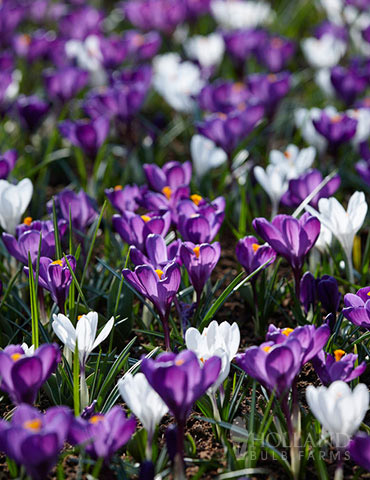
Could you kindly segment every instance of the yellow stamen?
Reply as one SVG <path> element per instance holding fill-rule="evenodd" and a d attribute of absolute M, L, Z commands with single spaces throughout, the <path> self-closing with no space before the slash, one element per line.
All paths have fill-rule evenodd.
<path fill-rule="evenodd" d="M 241 82 L 237 82 L 232 85 L 232 91 L 235 93 L 242 92 L 245 87 L 245 85 Z"/>
<path fill-rule="evenodd" d="M 180 366 L 184 364 L 184 360 L 180 359 L 179 359 L 175 361 L 175 365 L 178 366 Z"/>
<path fill-rule="evenodd" d="M 52 262 L 51 265 L 56 265 L 63 266 L 62 260 L 56 260 Z"/>
<path fill-rule="evenodd" d="M 253 243 L 252 246 L 253 251 L 255 252 L 262 246 L 256 243 Z"/>
<path fill-rule="evenodd" d="M 334 351 L 334 355 L 335 359 L 336 362 L 340 361 L 342 357 L 346 354 L 346 352 L 340 349 L 338 349 Z"/>
<path fill-rule="evenodd" d="M 89 419 L 89 423 L 94 424 L 95 424 L 103 420 L 105 416 L 101 415 L 98 414 L 93 416 Z"/>
<path fill-rule="evenodd" d="M 281 333 L 286 336 L 288 337 L 294 330 L 295 329 L 290 328 L 287 328 L 283 329 Z"/>
<path fill-rule="evenodd" d="M 163 186 L 162 192 L 166 197 L 169 200 L 171 198 L 172 190 L 169 186 L 165 186 L 164 188 Z"/>
<path fill-rule="evenodd" d="M 79 320 L 84 316 L 82 315 L 80 315 L 76 318 Z"/>
<path fill-rule="evenodd" d="M 22 356 L 22 354 L 20 353 L 15 353 L 11 355 L 11 359 L 15 362 L 19 360 Z"/>
<path fill-rule="evenodd" d="M 201 247 L 197 246 L 195 247 L 194 247 L 193 251 L 195 254 L 197 258 L 199 258 L 200 252 L 200 248 Z"/>
<path fill-rule="evenodd" d="M 29 430 L 36 432 L 40 431 L 42 424 L 41 420 L 39 419 L 35 419 L 31 420 L 28 420 L 23 423 L 23 427 Z"/>
<path fill-rule="evenodd" d="M 117 185 L 114 187 L 114 191 L 119 191 L 123 189 L 122 185 Z"/>
<path fill-rule="evenodd" d="M 150 221 L 151 219 L 152 218 L 147 215 L 142 215 L 141 217 L 144 222 L 146 223 Z"/>
<path fill-rule="evenodd" d="M 190 196 L 190 199 L 198 206 L 202 199 L 202 196 L 201 196 L 197 194 L 194 194 Z"/>
<path fill-rule="evenodd" d="M 267 354 L 271 349 L 273 347 L 269 346 L 264 346 L 263 349 Z"/>
<path fill-rule="evenodd" d="M 203 357 L 200 357 L 201 364 L 202 363 L 206 362 L 205 361 Z"/>
<path fill-rule="evenodd" d="M 342 120 L 342 116 L 340 115 L 336 115 L 332 117 L 331 120 L 332 123 L 337 123 L 341 121 Z"/>
<path fill-rule="evenodd" d="M 32 222 L 33 218 L 32 220 L 32 217 L 25 217 L 23 222 L 25 225 L 30 226 Z"/>
<path fill-rule="evenodd" d="M 159 278 L 160 279 L 161 279 L 164 273 L 163 271 L 159 269 L 155 269 L 155 271 L 157 274 Z"/>

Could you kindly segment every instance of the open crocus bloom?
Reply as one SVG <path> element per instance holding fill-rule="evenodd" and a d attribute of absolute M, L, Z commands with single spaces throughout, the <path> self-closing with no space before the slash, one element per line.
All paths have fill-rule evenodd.
<path fill-rule="evenodd" d="M 239 240 L 236 249 L 236 255 L 239 262 L 243 267 L 248 275 L 250 274 L 268 261 L 270 262 L 263 268 L 266 268 L 274 262 L 276 258 L 276 252 L 267 244 L 262 245 L 258 244 L 258 240 L 253 236 L 248 236 Z M 250 281 L 255 281 L 256 277 L 255 275 Z"/>
<path fill-rule="evenodd" d="M 21 218 L 28 206 L 31 200 L 33 192 L 33 186 L 31 181 L 27 178 L 25 178 L 16 185 L 11 184 L 5 180 L 0 180 L 0 225 L 5 231 L 13 235 L 15 234 L 16 227 L 20 222 Z"/>
<path fill-rule="evenodd" d="M 349 293 L 344 296 L 344 301 L 345 307 L 342 312 L 345 317 L 355 325 L 360 326 L 363 328 L 370 329 L 370 287 L 365 287 L 358 290 L 355 294 Z"/>
<path fill-rule="evenodd" d="M 346 447 L 354 433 L 357 431 L 365 416 L 369 403 L 369 392 L 366 384 L 358 384 L 352 392 L 347 383 L 339 380 L 334 382 L 328 387 L 320 387 L 316 388 L 311 385 L 306 389 L 306 396 L 308 404 L 313 413 L 326 431 L 328 431 L 335 446 L 341 448 Z"/>
<path fill-rule="evenodd" d="M 356 367 L 355 366 L 359 355 L 351 354 L 347 354 L 342 350 L 334 350 L 333 355 L 329 354 L 325 355 L 323 349 L 312 361 L 315 370 L 323 384 L 326 386 L 330 385 L 333 381 L 341 380 L 347 383 L 360 376 L 366 369 L 366 363 L 365 361 Z"/>
<path fill-rule="evenodd" d="M 198 177 L 202 177 L 208 173 L 212 169 L 217 168 L 227 162 L 227 154 L 222 149 L 217 147 L 213 141 L 201 135 L 196 134 L 191 138 L 190 149 L 195 172 Z"/>
<path fill-rule="evenodd" d="M 106 324 L 97 337 L 96 337 L 98 321 L 98 314 L 95 312 L 90 312 L 87 314 L 81 316 L 77 322 L 76 329 L 71 322 L 64 314 L 53 315 L 53 319 L 52 327 L 55 333 L 58 337 L 68 348 L 73 354 L 76 347 L 76 341 L 78 345 L 79 357 L 81 365 L 84 366 L 91 352 L 101 343 L 106 339 L 113 327 L 114 323 L 114 318 L 112 317 Z"/>

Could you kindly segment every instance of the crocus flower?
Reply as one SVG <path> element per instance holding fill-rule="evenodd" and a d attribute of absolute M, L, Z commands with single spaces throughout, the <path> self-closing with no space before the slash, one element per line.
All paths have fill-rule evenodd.
<path fill-rule="evenodd" d="M 171 194 L 172 190 L 176 190 L 178 187 L 185 186 L 189 186 L 192 174 L 192 167 L 189 161 L 182 163 L 176 161 L 172 161 L 167 163 L 161 168 L 154 164 L 144 164 L 143 168 L 148 183 L 151 189 L 155 191 L 160 192 L 167 196 Z"/>
<path fill-rule="evenodd" d="M 52 100 L 57 100 L 60 102 L 67 102 L 80 92 L 86 85 L 88 81 L 88 72 L 87 72 L 75 67 L 66 67 L 62 69 L 54 71 L 46 71 L 44 74 L 44 80 L 48 96 Z"/>
<path fill-rule="evenodd" d="M 349 293 L 344 296 L 344 303 L 345 307 L 342 312 L 345 317 L 355 325 L 359 326 L 363 328 L 370 329 L 370 287 L 365 287 L 358 290 L 355 294 Z"/>
<path fill-rule="evenodd" d="M 133 272 L 128 269 L 123 269 L 122 273 L 126 281 L 139 293 L 150 300 L 158 311 L 164 329 L 166 348 L 170 349 L 170 340 L 168 322 L 168 318 L 170 311 L 172 302 L 179 288 L 181 280 L 180 268 L 176 262 L 170 262 L 162 269 L 155 269 L 150 265 L 143 265 L 137 266 Z"/>
<path fill-rule="evenodd" d="M 284 168 L 282 170 L 279 165 L 273 165 L 271 164 L 267 166 L 265 171 L 261 166 L 258 165 L 254 167 L 253 172 L 256 179 L 271 199 L 272 209 L 271 216 L 272 218 L 277 214 L 280 201 L 284 195 L 287 191 L 288 187 L 288 182 Z"/>
<path fill-rule="evenodd" d="M 236 359 L 239 366 L 249 375 L 254 378 L 272 392 L 274 390 L 278 397 L 284 397 L 290 389 L 295 378 L 298 374 L 301 368 L 301 362 L 302 352 L 300 344 L 297 340 L 292 340 L 288 343 L 275 345 L 271 342 L 264 343 L 258 347 L 254 346 L 249 348 L 242 354 L 237 355 Z"/>
<path fill-rule="evenodd" d="M 338 64 L 341 58 L 344 54 L 346 50 L 346 43 L 328 33 L 318 38 L 313 37 L 304 39 L 301 43 L 301 48 L 306 59 L 310 66 L 317 69 L 322 68 L 331 68 Z"/>
<path fill-rule="evenodd" d="M 82 368 L 85 368 L 87 360 L 91 352 L 107 338 L 113 327 L 115 318 L 111 317 L 97 336 L 98 316 L 97 312 L 92 311 L 79 317 L 76 327 L 74 327 L 68 317 L 62 314 L 54 315 L 53 316 L 52 328 L 57 336 L 67 347 L 74 354 L 77 342 L 78 347 L 79 359 Z"/>
<path fill-rule="evenodd" d="M 289 91 L 291 83 L 291 75 L 287 72 L 281 72 L 274 74 L 266 74 L 262 73 L 252 74 L 247 77 L 246 82 L 251 95 L 251 100 L 264 108 L 266 114 L 269 118 L 273 117 L 279 104 L 283 98 Z"/>
<path fill-rule="evenodd" d="M 75 146 L 81 148 L 88 156 L 95 157 L 100 148 L 108 136 L 109 130 L 109 120 L 102 116 L 94 120 L 83 120 L 73 121 L 67 120 L 59 124 L 59 127 L 61 135 L 66 138 Z"/>
<path fill-rule="evenodd" d="M 269 22 L 272 16 L 271 6 L 267 3 L 263 1 L 257 3 L 253 1 L 243 1 L 239 0 L 233 1 L 213 0 L 211 3 L 211 11 L 212 15 L 218 24 L 222 27 L 230 30 L 254 28 Z"/>
<path fill-rule="evenodd" d="M 10 422 L 0 420 L 0 441 L 1 449 L 11 458 L 20 465 L 24 465 L 27 472 L 34 480 L 44 480 L 50 471 L 57 462 L 58 456 L 64 446 L 73 415 L 71 411 L 66 407 L 61 406 L 49 408 L 43 415 L 39 410 L 25 404 L 21 404 L 15 411 Z"/>
<path fill-rule="evenodd" d="M 144 215 L 139 215 L 129 211 L 124 211 L 121 216 L 119 215 L 114 215 L 112 219 L 113 226 L 124 241 L 130 245 L 136 246 L 139 250 L 144 251 L 145 245 L 145 241 L 148 235 L 152 233 L 164 236 L 167 234 L 171 224 L 171 215 L 168 211 L 162 214 L 153 212 L 149 212 Z"/>
<path fill-rule="evenodd" d="M 224 218 L 225 200 L 222 196 L 209 203 L 199 195 L 192 195 L 191 199 L 183 200 L 177 205 L 178 221 L 178 228 L 185 241 L 189 241 L 198 244 L 211 242 L 217 234 L 220 228 Z"/>
<path fill-rule="evenodd" d="M 116 185 L 115 187 L 105 190 L 105 194 L 112 205 L 118 212 L 122 215 L 126 210 L 134 212 L 140 205 L 136 202 L 140 197 L 140 188 L 136 185 L 126 185 L 124 188 L 120 185 Z"/>
<path fill-rule="evenodd" d="M 160 396 L 171 412 L 174 416 L 178 426 L 177 437 L 177 451 L 181 459 L 183 454 L 183 443 L 184 429 L 187 418 L 191 412 L 193 405 L 212 385 L 218 378 L 221 367 L 221 359 L 215 356 L 211 357 L 201 365 L 195 353 L 191 351 L 185 350 L 178 354 L 170 353 L 164 353 L 160 355 L 155 359 L 143 358 L 141 368 L 148 381 L 151 386 Z"/>
<path fill-rule="evenodd" d="M 276 257 L 276 252 L 268 244 L 260 245 L 254 236 L 246 236 L 238 241 L 236 248 L 236 255 L 239 262 L 245 270 L 248 276 L 269 260 L 269 263 L 263 268 L 265 269 L 275 261 Z M 252 282 L 257 278 L 254 275 Z"/>
<path fill-rule="evenodd" d="M 5 180 L 0 180 L 0 226 L 7 232 L 14 235 L 17 226 L 20 222 L 21 218 L 28 206 L 31 200 L 33 192 L 33 186 L 31 181 L 27 177 L 14 186 Z"/>
<path fill-rule="evenodd" d="M 328 199 L 324 198 L 320 199 L 318 203 L 318 211 L 307 205 L 306 210 L 319 219 L 322 224 L 328 228 L 337 239 L 343 248 L 348 264 L 349 269 L 350 281 L 353 282 L 352 254 L 354 238 L 356 234 L 361 227 L 367 214 L 368 206 L 366 202 L 364 193 L 356 191 L 351 197 L 348 203 L 347 211 L 345 211 L 342 205 L 333 197 Z"/>
<path fill-rule="evenodd" d="M 331 82 L 335 90 L 339 97 L 345 101 L 348 105 L 352 104 L 361 93 L 366 89 L 367 83 L 366 77 L 360 73 L 357 69 L 353 68 L 346 69 L 340 66 L 335 66 L 331 71 Z"/>
<path fill-rule="evenodd" d="M 360 432 L 356 435 L 355 435 L 349 444 L 348 447 L 351 457 L 351 459 L 363 468 L 368 471 L 370 471 L 370 436 L 365 434 L 364 432 Z"/>
<path fill-rule="evenodd" d="M 286 65 L 293 55 L 295 48 L 293 42 L 284 38 L 277 36 L 272 36 L 270 37 L 266 37 L 264 41 L 259 44 L 257 48 L 257 58 L 259 62 L 267 68 L 270 72 L 274 73 L 279 72 L 284 69 Z"/>
<path fill-rule="evenodd" d="M 332 441 L 336 447 L 343 448 L 347 446 L 352 436 L 357 431 L 365 416 L 369 403 L 369 392 L 366 384 L 358 384 L 352 392 L 347 383 L 339 380 L 332 383 L 328 388 L 323 386 L 315 388 L 311 384 L 306 391 L 306 396 L 309 407 L 324 429 L 329 432 Z"/>
<path fill-rule="evenodd" d="M 44 344 L 34 351 L 25 351 L 23 347 L 19 345 L 10 345 L 0 352 L 0 389 L 8 393 L 13 403 L 17 405 L 23 403 L 27 403 L 31 404 L 35 402 L 38 392 L 42 386 L 56 369 L 61 357 L 59 347 L 55 344 Z"/>
<path fill-rule="evenodd" d="M 102 33 L 102 24 L 104 17 L 102 12 L 88 5 L 84 5 L 66 14 L 60 22 L 59 25 L 59 30 L 62 36 L 69 39 L 85 40 L 89 35 L 98 35 Z"/>
<path fill-rule="evenodd" d="M 161 37 L 158 31 L 152 31 L 144 34 L 138 31 L 134 30 L 129 30 L 124 33 L 124 38 L 123 40 L 127 47 L 128 53 L 133 59 L 144 60 L 148 60 L 154 57 L 158 52 L 160 48 L 161 44 Z"/>
<path fill-rule="evenodd" d="M 156 269 L 160 269 L 170 262 L 174 261 L 179 262 L 181 240 L 176 240 L 167 246 L 163 237 L 158 234 L 149 234 L 145 240 L 145 249 L 146 255 L 140 250 L 134 246 L 131 246 L 130 251 L 130 258 L 135 266 L 147 264 L 151 264 Z"/>
<path fill-rule="evenodd" d="M 324 137 L 320 134 L 318 132 L 314 126 L 313 121 L 319 118 L 321 114 L 321 110 L 317 108 L 308 109 L 300 108 L 295 111 L 295 121 L 296 125 L 301 132 L 303 139 L 310 145 L 316 148 L 320 152 L 324 152 L 327 146 L 327 142 Z"/>
<path fill-rule="evenodd" d="M 130 440 L 136 428 L 136 421 L 134 417 L 127 418 L 124 412 L 120 406 L 114 406 L 107 414 L 97 413 L 86 420 L 80 417 L 72 419 L 68 435 L 68 442 L 74 445 L 82 445 L 88 455 L 94 459 L 103 458 L 107 463 L 115 452 Z"/>
<path fill-rule="evenodd" d="M 64 312 L 64 305 L 67 298 L 70 286 L 72 282 L 72 276 L 65 258 L 53 261 L 53 260 L 47 257 L 40 257 L 38 285 L 49 291 L 53 300 L 58 306 L 61 312 Z M 72 270 L 74 271 L 76 267 L 76 260 L 74 256 L 68 254 L 67 259 Z M 29 271 L 28 267 L 24 267 L 25 274 L 29 275 Z"/>
<path fill-rule="evenodd" d="M 306 213 L 298 220 L 288 215 L 279 215 L 274 218 L 271 223 L 263 218 L 257 218 L 253 220 L 253 226 L 257 233 L 279 254 L 289 262 L 294 272 L 296 283 L 296 291 L 299 292 L 299 284 L 304 258 L 316 242 L 320 232 L 320 222 L 314 217 Z"/>
<path fill-rule="evenodd" d="M 202 364 L 207 360 L 213 356 L 219 356 L 222 360 L 222 364 L 218 379 L 210 388 L 211 392 L 214 393 L 228 376 L 230 369 L 230 363 L 236 355 L 238 351 L 240 342 L 240 331 L 236 321 L 231 325 L 226 321 L 219 324 L 214 320 L 200 333 L 198 329 L 191 327 L 186 330 L 185 338 L 186 348 L 196 353 L 199 360 Z"/>
<path fill-rule="evenodd" d="M 289 182 L 288 189 L 282 197 L 281 200 L 282 204 L 292 207 L 297 207 L 320 185 L 323 180 L 323 176 L 319 170 L 314 169 L 295 179 L 291 179 Z M 325 186 L 321 188 L 319 192 L 315 195 L 309 203 L 311 205 L 315 208 L 317 208 L 320 198 L 326 198 L 332 196 L 339 188 L 341 180 L 339 175 L 336 175 L 330 179 Z"/>
<path fill-rule="evenodd" d="M 227 155 L 222 149 L 217 147 L 213 141 L 201 135 L 194 135 L 191 140 L 190 145 L 190 150 L 193 164 L 196 176 L 200 178 L 204 177 L 211 169 L 217 168 L 227 162 Z"/>
<path fill-rule="evenodd" d="M 284 151 L 272 149 L 269 155 L 269 162 L 275 166 L 279 166 L 280 170 L 285 172 L 285 175 L 288 180 L 300 177 L 303 174 L 309 171 L 315 159 L 316 151 L 314 147 L 311 147 L 300 149 L 294 144 L 289 144 Z"/>
<path fill-rule="evenodd" d="M 313 275 L 309 272 L 306 272 L 301 279 L 300 292 L 300 300 L 304 307 L 306 314 L 310 307 L 315 305 L 317 298 L 320 302 L 327 313 L 336 313 L 338 309 L 341 296 L 339 292 L 337 280 L 333 277 L 328 275 L 324 275 L 320 278 L 315 279 Z"/>
<path fill-rule="evenodd" d="M 357 127 L 357 120 L 348 116 L 348 115 L 339 113 L 331 115 L 324 111 L 322 111 L 319 118 L 313 120 L 313 124 L 316 129 L 328 142 L 334 148 L 338 147 L 342 143 L 347 142 L 355 136 Z"/>
<path fill-rule="evenodd" d="M 244 109 L 246 105 L 250 102 L 251 95 L 245 83 L 220 80 L 216 80 L 216 81 L 203 87 L 198 96 L 198 102 L 201 109 L 207 112 L 228 114 L 234 111 Z"/>
<path fill-rule="evenodd" d="M 20 120 L 23 126 L 31 132 L 35 131 L 41 123 L 48 112 L 50 108 L 50 105 L 38 97 L 34 95 L 28 97 L 23 95 L 17 98 L 17 109 Z"/>
<path fill-rule="evenodd" d="M 5 246 L 10 254 L 24 265 L 28 265 L 28 254 L 30 254 L 32 263 L 37 261 L 40 243 L 40 232 L 41 234 L 41 240 L 40 257 L 46 257 L 53 258 L 55 254 L 55 237 L 53 221 L 49 220 L 43 221 L 38 220 L 33 221 L 31 217 L 25 217 L 23 224 L 17 225 L 15 236 L 5 233 L 1 234 Z M 62 238 L 67 228 L 67 222 L 63 219 L 58 221 L 58 225 L 59 237 Z"/>
<path fill-rule="evenodd" d="M 148 445 L 150 450 L 153 437 L 156 428 L 164 415 L 168 412 L 168 408 L 156 391 L 149 384 L 144 374 L 139 372 L 134 375 L 134 376 L 127 372 L 125 375 L 118 383 L 119 392 L 126 403 L 132 412 L 140 421 L 148 434 Z M 148 451 L 148 457 L 151 458 L 151 456 Z"/>
<path fill-rule="evenodd" d="M 254 53 L 256 52 L 258 47 L 264 40 L 267 36 L 267 33 L 261 29 L 238 29 L 240 30 L 225 31 L 223 34 L 226 50 L 237 63 L 241 64 Z"/>
<path fill-rule="evenodd" d="M 207 36 L 196 35 L 190 38 L 185 42 L 184 47 L 186 53 L 189 58 L 198 62 L 203 69 L 208 69 L 210 74 L 212 72 L 212 68 L 216 67 L 221 63 L 225 48 L 223 39 L 221 35 L 215 32 Z"/>
<path fill-rule="evenodd" d="M 189 277 L 197 296 L 197 300 L 199 303 L 203 289 L 218 261 L 221 253 L 221 247 L 219 243 L 215 242 L 212 244 L 205 243 L 197 245 L 191 242 L 184 242 L 180 249 L 180 258 L 188 273 Z"/>
<path fill-rule="evenodd" d="M 4 153 L 0 155 L 0 179 L 6 179 L 9 174 L 13 169 L 17 160 L 17 154 L 16 150 L 9 150 L 4 152 Z"/>
<path fill-rule="evenodd" d="M 69 223 L 71 217 L 72 227 L 79 232 L 84 232 L 87 227 L 91 225 L 98 215 L 94 207 L 92 199 L 82 190 L 77 193 L 66 188 L 55 197 L 56 206 L 58 207 L 61 216 Z M 52 205 L 48 204 L 48 208 L 51 210 Z"/>
<path fill-rule="evenodd" d="M 318 355 L 312 359 L 312 363 L 315 369 L 315 370 L 321 381 L 325 386 L 329 386 L 333 382 L 339 380 L 343 381 L 347 383 L 360 376 L 366 369 L 366 362 L 364 361 L 356 367 L 358 355 L 352 354 L 347 354 L 342 350 L 338 349 L 333 352 L 333 355 L 329 354 L 325 355 L 324 350 L 320 351 Z"/>

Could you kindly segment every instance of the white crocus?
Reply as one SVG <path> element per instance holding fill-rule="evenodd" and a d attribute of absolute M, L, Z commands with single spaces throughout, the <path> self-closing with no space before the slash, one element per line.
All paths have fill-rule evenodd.
<path fill-rule="evenodd" d="M 296 145 L 290 143 L 283 153 L 278 150 L 272 150 L 269 156 L 269 160 L 272 165 L 277 166 L 285 173 L 287 179 L 297 178 L 301 175 L 305 173 L 311 168 L 316 156 L 316 151 L 314 147 L 305 148 L 300 150 Z"/>
<path fill-rule="evenodd" d="M 369 392 L 366 384 L 358 384 L 352 392 L 347 383 L 339 380 L 334 382 L 328 387 L 321 386 L 316 388 L 311 385 L 307 388 L 306 393 L 307 402 L 311 410 L 322 426 L 330 435 L 334 445 L 339 448 L 344 448 L 348 444 L 351 437 L 356 433 L 364 418 L 369 404 Z"/>
<path fill-rule="evenodd" d="M 180 112 L 188 113 L 194 110 L 196 103 L 193 97 L 197 95 L 204 86 L 204 81 L 201 77 L 201 70 L 194 64 L 187 61 L 181 62 L 180 56 L 174 53 L 165 54 L 157 56 L 153 61 L 153 85 L 155 89 L 166 101 L 171 107 Z"/>
<path fill-rule="evenodd" d="M 269 4 L 263 1 L 225 0 L 213 0 L 211 3 L 211 12 L 216 22 L 222 27 L 228 29 L 243 29 L 254 28 L 270 22 L 273 19 L 274 15 Z"/>
<path fill-rule="evenodd" d="M 335 90 L 332 84 L 331 79 L 331 69 L 327 68 L 321 68 L 315 72 L 315 82 L 326 96 L 329 98 L 335 97 Z"/>
<path fill-rule="evenodd" d="M 348 6 L 345 10 L 346 21 L 351 25 L 350 31 L 350 35 L 354 45 L 364 56 L 369 57 L 370 55 L 370 44 L 363 38 L 362 31 L 366 29 L 370 24 L 370 15 L 367 11 L 360 14 L 356 8 Z"/>
<path fill-rule="evenodd" d="M 327 146 L 327 142 L 325 138 L 317 132 L 313 124 L 313 120 L 318 119 L 321 114 L 321 109 L 317 108 L 307 109 L 301 108 L 296 110 L 294 115 L 296 127 L 300 129 L 303 139 L 310 145 L 315 147 L 321 153 L 325 151 Z"/>
<path fill-rule="evenodd" d="M 333 197 L 320 199 L 318 205 L 319 212 L 310 206 L 306 206 L 306 210 L 318 218 L 323 225 L 328 228 L 341 244 L 345 253 L 349 272 L 349 280 L 353 283 L 353 277 L 352 254 L 354 238 L 356 234 L 363 224 L 367 213 L 368 207 L 366 202 L 364 193 L 356 191 L 351 197 L 348 203 L 347 212 L 337 199 Z"/>
<path fill-rule="evenodd" d="M 34 355 L 35 349 L 34 345 L 30 345 L 32 346 L 28 347 L 27 343 L 23 343 L 21 346 L 24 352 L 27 357 L 30 357 Z"/>
<path fill-rule="evenodd" d="M 346 51 L 346 43 L 329 34 L 325 34 L 319 39 L 313 37 L 304 39 L 301 43 L 301 48 L 306 59 L 310 66 L 316 69 L 329 68 L 336 66 Z"/>
<path fill-rule="evenodd" d="M 187 40 L 184 46 L 185 52 L 190 59 L 198 61 L 201 66 L 205 68 L 216 67 L 221 63 L 225 48 L 223 37 L 217 33 L 213 33 L 207 36 L 195 35 Z"/>
<path fill-rule="evenodd" d="M 342 11 L 343 13 L 343 4 L 344 4 L 343 0 L 320 0 L 321 5 L 325 11 L 327 16 L 330 21 L 336 24 L 341 25 L 343 24 Z"/>
<path fill-rule="evenodd" d="M 201 135 L 196 134 L 192 137 L 190 145 L 190 150 L 196 176 L 201 178 L 205 175 L 212 169 L 217 168 L 227 162 L 227 155 L 225 151 L 217 146 L 213 141 Z"/>
<path fill-rule="evenodd" d="M 160 397 L 150 385 L 143 373 L 138 373 L 134 376 L 128 372 L 123 378 L 119 380 L 118 385 L 119 391 L 123 399 L 136 417 L 139 419 L 148 434 L 148 447 L 147 457 L 151 459 L 151 444 L 156 427 L 160 422 L 163 416 L 168 412 L 168 408 Z"/>
<path fill-rule="evenodd" d="M 82 369 L 86 364 L 86 362 L 91 352 L 101 343 L 107 338 L 113 327 L 114 323 L 114 318 L 112 317 L 106 324 L 97 337 L 98 316 L 97 312 L 91 312 L 80 317 L 77 322 L 76 329 L 68 318 L 64 314 L 53 315 L 52 328 L 57 336 L 67 347 L 70 351 L 74 353 L 77 341 L 80 363 Z"/>
<path fill-rule="evenodd" d="M 254 175 L 256 179 L 265 191 L 271 200 L 272 208 L 271 218 L 275 217 L 278 211 L 278 208 L 281 198 L 288 189 L 289 184 L 287 178 L 286 171 L 279 166 L 281 165 L 275 165 L 271 164 L 266 167 L 265 171 L 261 166 L 256 166 L 254 169 Z"/>
<path fill-rule="evenodd" d="M 357 109 L 351 109 L 344 112 L 349 116 L 357 121 L 356 133 L 352 141 L 355 146 L 362 142 L 366 141 L 370 136 L 370 110 L 366 108 L 361 108 Z"/>
<path fill-rule="evenodd" d="M 30 179 L 26 178 L 21 181 L 16 185 L 14 185 L 5 180 L 0 180 L 0 224 L 3 229 L 10 234 L 15 234 L 16 226 L 20 223 L 21 219 L 31 200 L 33 192 L 33 186 Z"/>
<path fill-rule="evenodd" d="M 187 349 L 194 352 L 202 363 L 211 357 L 215 355 L 220 357 L 222 361 L 221 369 L 218 380 L 210 387 L 210 392 L 214 394 L 227 377 L 230 370 L 230 363 L 237 353 L 240 342 L 240 331 L 238 326 L 235 322 L 231 325 L 226 321 L 219 324 L 214 320 L 200 333 L 196 328 L 192 327 L 188 328 L 185 335 L 185 341 Z"/>
<path fill-rule="evenodd" d="M 65 51 L 68 58 L 75 60 L 80 68 L 87 70 L 90 74 L 90 83 L 94 86 L 101 86 L 106 84 L 107 77 L 103 65 L 103 56 L 100 47 L 100 40 L 98 36 L 94 35 L 90 35 L 83 41 L 73 39 L 67 41 L 65 47 Z"/>

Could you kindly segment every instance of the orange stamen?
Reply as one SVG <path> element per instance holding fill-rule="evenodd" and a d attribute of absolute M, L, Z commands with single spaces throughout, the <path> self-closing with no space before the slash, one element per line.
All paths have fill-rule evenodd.
<path fill-rule="evenodd" d="M 256 243 L 253 243 L 252 246 L 253 251 L 255 252 L 262 246 Z"/>
<path fill-rule="evenodd" d="M 194 194 L 190 196 L 190 199 L 198 206 L 202 199 L 203 199 L 202 196 L 201 196 L 197 194 Z"/>
<path fill-rule="evenodd" d="M 159 269 L 155 269 L 155 271 L 157 274 L 159 278 L 160 279 L 161 279 L 164 273 L 163 271 Z"/>
<path fill-rule="evenodd" d="M 121 185 L 117 185 L 114 187 L 114 191 L 119 191 L 123 189 L 123 186 Z"/>
<path fill-rule="evenodd" d="M 32 217 L 25 217 L 23 222 L 25 225 L 30 226 L 32 222 L 33 218 L 32 220 Z"/>
<path fill-rule="evenodd" d="M 172 190 L 169 186 L 165 186 L 164 188 L 163 186 L 162 192 L 166 197 L 169 201 L 170 199 L 172 194 Z"/>
<path fill-rule="evenodd" d="M 197 259 L 198 257 L 199 259 L 200 252 L 200 248 L 201 247 L 198 246 L 194 247 L 193 251 L 195 254 Z"/>
<path fill-rule="evenodd" d="M 63 266 L 62 260 L 56 260 L 52 262 L 51 265 L 56 265 Z"/>
<path fill-rule="evenodd" d="M 335 359 L 336 362 L 340 361 L 342 357 L 346 354 L 346 352 L 340 349 L 338 349 L 334 351 L 334 355 Z"/>
<path fill-rule="evenodd" d="M 39 419 L 35 419 L 31 420 L 28 420 L 23 423 L 23 427 L 29 430 L 36 432 L 40 431 L 42 424 L 41 420 Z"/>
<path fill-rule="evenodd" d="M 288 337 L 294 330 L 295 329 L 290 328 L 286 328 L 282 330 L 282 334 Z"/>
<path fill-rule="evenodd" d="M 141 217 L 144 222 L 146 223 L 150 221 L 152 219 L 147 215 L 142 215 Z"/>
<path fill-rule="evenodd" d="M 11 359 L 15 362 L 19 360 L 22 356 L 22 354 L 20 353 L 15 353 L 11 355 Z"/>
<path fill-rule="evenodd" d="M 94 424 L 95 424 L 103 420 L 104 420 L 104 415 L 100 415 L 98 414 L 93 416 L 89 419 L 89 423 Z"/>
<path fill-rule="evenodd" d="M 273 347 L 269 346 L 264 346 L 263 349 L 267 354 L 271 349 Z"/>

